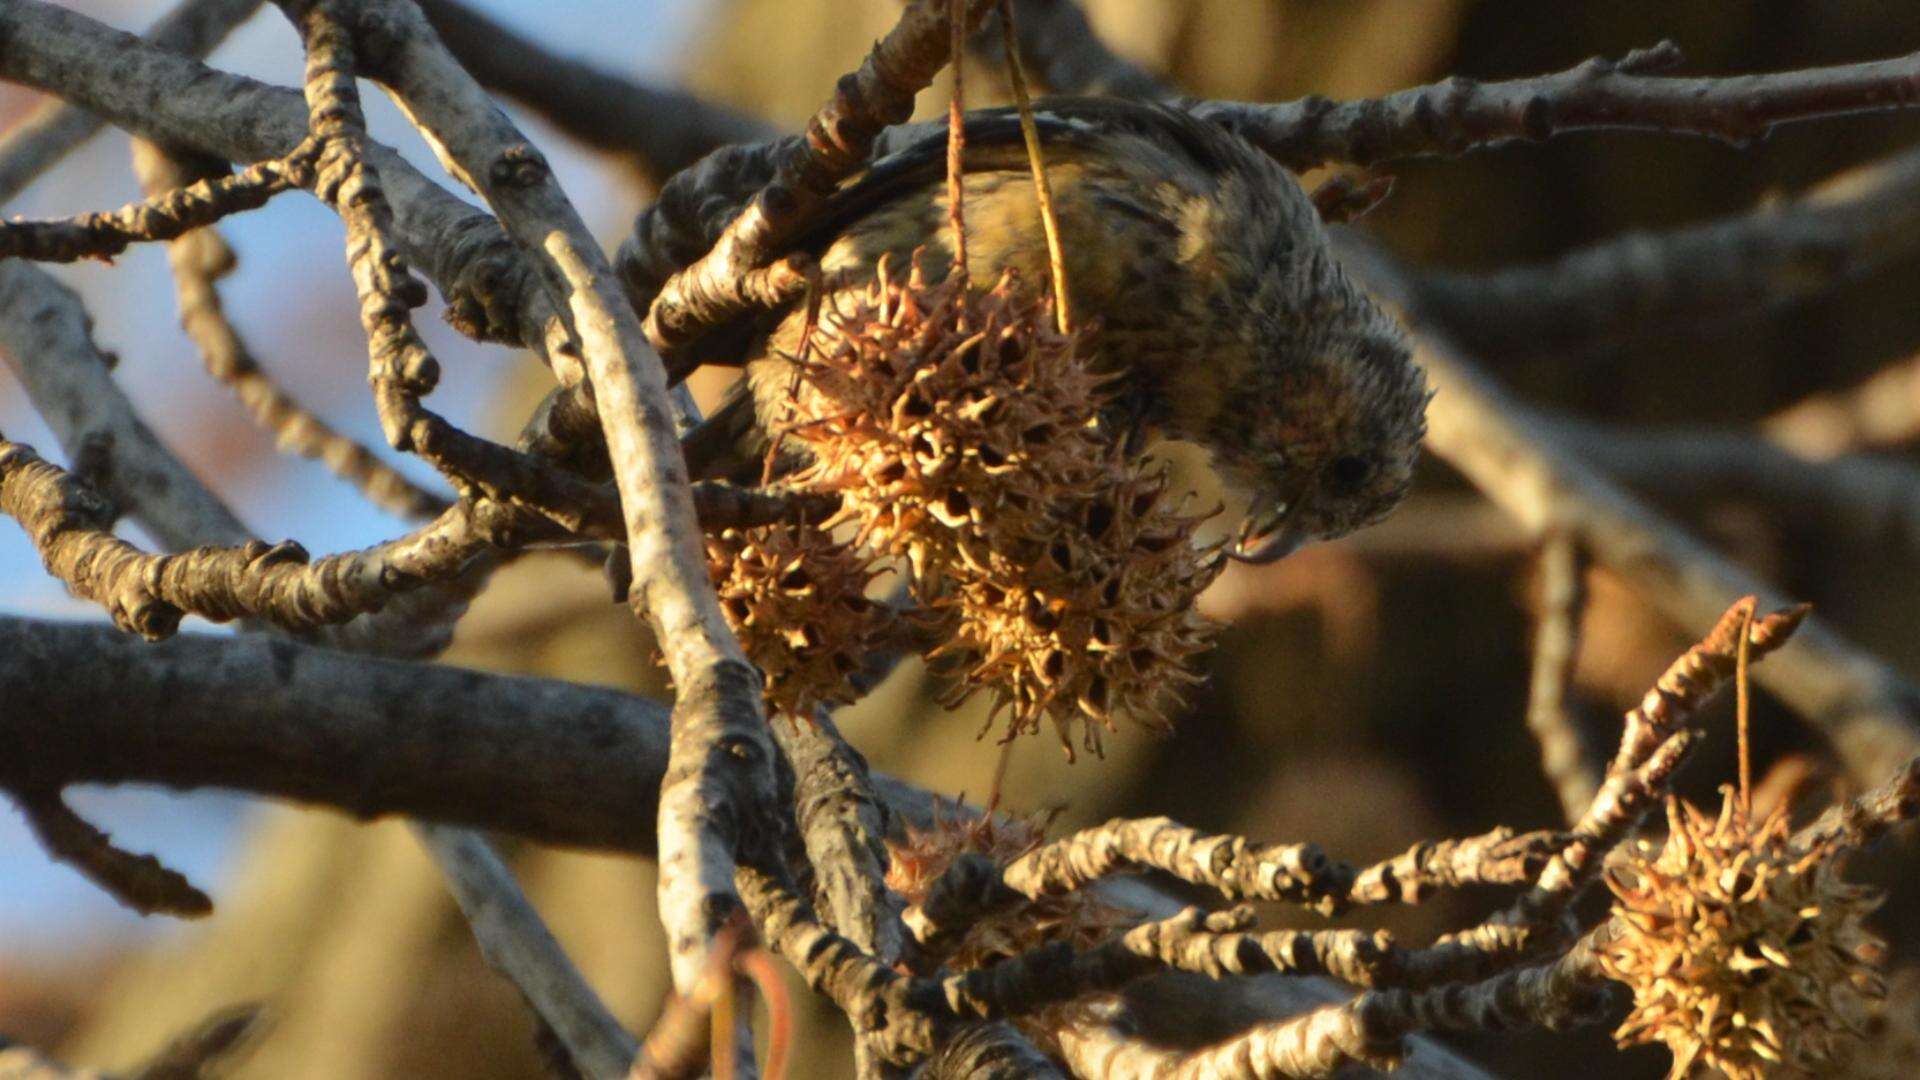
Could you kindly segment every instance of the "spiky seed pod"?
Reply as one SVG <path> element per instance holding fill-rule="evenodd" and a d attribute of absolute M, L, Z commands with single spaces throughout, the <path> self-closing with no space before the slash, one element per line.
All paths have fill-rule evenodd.
<path fill-rule="evenodd" d="M 1061 499 L 1009 537 L 985 522 L 980 531 L 993 537 L 992 550 L 948 569 L 944 588 L 927 599 L 933 609 L 954 612 L 953 635 L 934 655 L 954 657 L 966 670 L 947 700 L 955 705 L 987 687 L 995 694 L 995 713 L 1010 714 L 1009 735 L 1037 728 L 1043 719 L 1053 723 L 1071 758 L 1077 722 L 1087 749 L 1101 751 L 1101 734 L 1120 714 L 1163 730 L 1186 689 L 1199 680 L 1189 662 L 1211 644 L 1214 625 L 1195 610 L 1194 598 L 1220 572 L 1220 559 L 1195 547 L 1192 537 L 1202 517 L 1184 514 L 1166 495 L 1165 477 L 1141 474 L 1115 459 L 1106 486 Z"/>
<path fill-rule="evenodd" d="M 1633 989 L 1635 1007 L 1615 1035 L 1622 1046 L 1662 1041 L 1672 1051 L 1674 1079 L 1713 1069 L 1733 1080 L 1811 1074 L 1844 1060 L 1864 1029 L 1871 1003 L 1886 993 L 1875 965 L 1885 946 L 1864 927 L 1864 919 L 1880 902 L 1875 891 L 1840 879 L 1844 849 L 1834 844 L 1802 849 L 1791 840 L 1784 808 L 1755 825 L 1745 819 L 1730 789 L 1717 819 L 1672 798 L 1668 805 L 1670 835 L 1656 854 L 1651 844 L 1640 844 L 1608 875 L 1619 933 L 1600 952 L 1603 971 Z"/>
<path fill-rule="evenodd" d="M 946 958 L 947 965 L 958 971 L 977 969 L 1055 941 L 1065 941 L 1080 950 L 1099 943 L 1117 929 L 1133 926 L 1139 919 L 1132 912 L 1101 902 L 1085 891 L 1021 903 L 1011 910 L 976 921 Z M 1000 817 L 946 817 L 937 813 L 931 829 L 909 828 L 903 841 L 889 841 L 890 856 L 887 883 L 913 909 L 923 903 L 932 884 L 940 878 L 955 859 L 964 854 L 981 854 L 1001 868 L 1041 845 L 1047 836 L 1044 815 L 1023 819 Z"/>
<path fill-rule="evenodd" d="M 1067 894 L 1028 901 L 978 919 L 942 958 L 944 965 L 957 972 L 979 969 L 1055 942 L 1064 942 L 1081 952 L 1140 922 L 1139 914 L 1098 900 L 1092 890 L 1077 890 Z M 946 817 L 936 808 L 933 826 L 928 829 L 909 828 L 903 841 L 889 840 L 888 887 L 903 897 L 910 914 L 924 903 L 931 888 L 959 856 L 979 853 L 1000 869 L 1039 846 L 1046 838 L 1046 818 Z"/>
<path fill-rule="evenodd" d="M 814 462 L 798 483 L 843 494 L 845 516 L 857 518 L 876 545 L 916 561 L 952 556 L 953 532 L 923 526 L 930 520 L 953 530 L 980 516 L 1022 516 L 1040 512 L 1065 481 L 1091 481 L 1101 473 L 1108 437 L 1098 430 L 1104 380 L 1092 373 L 1073 336 L 1056 330 L 1048 301 L 1026 297 L 1009 277 L 987 292 L 970 291 L 958 280 L 927 287 L 916 265 L 903 282 L 884 261 L 873 284 L 836 290 L 810 337 L 778 431 L 805 448 Z"/>
<path fill-rule="evenodd" d="M 866 596 L 867 586 L 878 573 L 872 559 L 852 544 L 838 541 L 822 529 L 804 524 L 779 523 L 746 529 L 729 529 L 707 538 L 709 569 L 722 608 L 748 656 L 766 676 L 766 702 L 771 713 L 811 720 L 816 707 L 849 703 L 857 698 L 850 680 L 871 653 L 889 642 L 893 628 L 889 609 Z"/>
<path fill-rule="evenodd" d="M 811 458 L 795 486 L 840 494 L 843 517 L 859 522 L 859 540 L 908 560 L 919 600 L 949 619 L 950 640 L 940 652 L 964 673 L 953 702 L 989 687 L 1015 734 L 1051 720 L 1071 757 L 1078 725 L 1092 750 L 1117 714 L 1160 726 L 1194 680 L 1187 663 L 1210 642 L 1212 625 L 1195 613 L 1194 598 L 1220 572 L 1220 555 L 1192 543 L 1198 521 L 1166 497 L 1164 476 L 1120 448 L 1100 418 L 1109 396 L 1072 335 L 1057 331 L 1047 299 L 1029 297 L 1006 278 L 990 291 L 972 291 L 952 280 L 928 287 L 914 270 L 903 282 L 883 268 L 873 284 L 836 292 L 811 336 L 779 430 Z"/>

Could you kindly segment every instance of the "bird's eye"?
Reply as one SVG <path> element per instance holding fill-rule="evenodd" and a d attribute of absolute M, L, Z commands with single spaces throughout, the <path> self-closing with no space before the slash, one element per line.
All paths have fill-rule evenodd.
<path fill-rule="evenodd" d="M 1328 468 L 1327 479 L 1329 485 L 1337 494 L 1348 495 L 1357 492 L 1371 476 L 1373 466 L 1366 459 L 1354 456 L 1344 456 L 1334 460 Z"/>

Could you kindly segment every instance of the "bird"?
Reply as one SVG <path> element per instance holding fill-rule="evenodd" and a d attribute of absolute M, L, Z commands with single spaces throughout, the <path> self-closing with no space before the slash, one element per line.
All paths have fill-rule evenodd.
<path fill-rule="evenodd" d="M 1232 130 L 1173 107 L 1118 99 L 1051 98 L 1033 104 L 1062 243 L 1069 308 L 1086 326 L 1094 367 L 1115 377 L 1115 425 L 1129 438 L 1163 438 L 1204 447 L 1224 487 L 1246 502 L 1247 511 L 1226 552 L 1240 562 L 1270 564 L 1311 541 L 1334 539 L 1387 516 L 1407 494 L 1424 431 L 1429 392 L 1402 327 L 1341 270 L 1313 201 L 1287 169 Z M 923 125 L 829 196 L 816 221 L 793 245 L 816 260 L 824 279 L 869 281 L 885 260 L 898 267 L 916 258 L 929 281 L 950 273 L 955 243 L 948 210 L 946 124 Z M 992 284 L 1010 271 L 1029 288 L 1048 287 L 1048 248 L 1017 111 L 1004 107 L 966 113 L 963 210 L 969 279 Z M 793 388 L 793 368 L 808 316 L 798 305 L 772 315 L 749 335 L 739 359 L 748 372 L 692 462 L 711 455 L 710 446 L 757 425 L 761 438 Z"/>

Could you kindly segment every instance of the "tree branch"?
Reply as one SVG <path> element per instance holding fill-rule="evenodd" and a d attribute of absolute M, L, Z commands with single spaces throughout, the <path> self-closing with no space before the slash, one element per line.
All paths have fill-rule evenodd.
<path fill-rule="evenodd" d="M 101 117 L 61 100 L 47 103 L 0 136 L 0 203 L 10 202 L 31 183 L 104 126 Z M 247 20 L 260 5 L 261 0 L 183 0 L 178 6 L 154 23 L 144 38 L 156 48 L 198 59 L 206 56 L 236 27 Z"/>
<path fill-rule="evenodd" d="M 1726 597 L 1758 593 L 1764 607 L 1786 606 L 1779 593 L 1715 553 L 1578 460 L 1557 438 L 1550 423 L 1494 384 L 1427 322 L 1416 304 L 1407 310 L 1416 328 L 1416 357 L 1437 392 L 1428 412 L 1428 445 L 1531 532 L 1561 529 L 1576 536 L 1597 561 L 1624 575 L 1648 601 L 1682 627 L 1704 628 L 1718 618 Z M 1920 753 L 1920 690 L 1813 616 L 1795 637 L 1799 645 L 1757 671 L 1755 678 L 1827 737 L 1849 772 L 1863 783 L 1878 783 L 1888 761 L 1904 761 Z M 1377 291 L 1407 302 L 1406 278 L 1379 254 L 1345 233 L 1336 242 L 1347 266 Z"/>
<path fill-rule="evenodd" d="M 212 901 L 182 875 L 161 863 L 155 856 L 130 853 L 114 845 L 108 835 L 79 816 L 64 801 L 57 789 L 16 790 L 16 799 L 32 831 L 52 859 L 69 864 L 123 904 L 142 914 L 163 913 L 184 917 L 200 917 L 212 912 Z"/>
<path fill-rule="evenodd" d="M 1542 771 L 1560 800 L 1565 821 L 1576 822 L 1590 805 L 1599 782 L 1598 771 L 1589 757 L 1567 696 L 1578 654 L 1580 621 L 1585 607 L 1585 559 L 1574 539 L 1563 534 L 1548 534 L 1537 559 L 1538 601 L 1526 720 L 1540 751 Z"/>
<path fill-rule="evenodd" d="M 43 262 L 71 262 L 86 258 L 110 259 L 135 242 L 171 241 L 194 229 L 213 224 L 225 216 L 264 206 L 272 197 L 297 185 L 298 176 L 315 147 L 302 143 L 284 159 L 259 162 L 238 173 L 203 179 L 150 196 L 146 200 L 111 211 L 93 212 L 66 219 L 0 221 L 0 258 L 18 258 Z"/>
<path fill-rule="evenodd" d="M 947 62 L 951 44 L 947 3 L 937 0 L 911 0 L 896 26 L 873 49 L 859 70 L 842 79 L 834 94 L 809 123 L 804 139 L 782 144 L 772 178 L 699 259 L 667 280 L 650 302 L 646 323 L 649 339 L 663 350 L 695 340 L 701 333 L 752 307 L 756 298 L 741 288 L 749 273 L 783 255 L 781 248 L 847 176 L 865 164 L 882 129 L 910 118 L 914 98 Z M 968 26 L 975 28 L 991 4 L 985 0 L 969 0 Z"/>
<path fill-rule="evenodd" d="M 669 937 L 676 987 L 688 993 L 700 977 L 707 942 L 733 907 L 732 857 L 741 830 L 753 828 L 772 805 L 771 747 L 759 698 L 759 677 L 739 649 L 714 598 L 674 424 L 666 379 L 598 246 L 540 157 L 446 50 L 411 1 L 356 11 L 367 56 L 379 58 L 370 74 L 389 86 L 453 174 L 484 197 L 517 242 L 536 259 L 546 286 L 563 298 L 579 338 L 622 502 L 634 584 L 633 603 L 652 622 L 677 688 L 673 767 L 661 801 L 661 906 Z"/>
<path fill-rule="evenodd" d="M 0 512 L 17 519 L 32 540 L 49 572 L 77 595 L 103 605 L 119 627 L 156 641 L 174 633 L 183 614 L 194 613 L 216 622 L 245 617 L 260 618 L 296 632 L 346 622 L 384 607 L 397 593 L 458 576 L 484 546 L 460 505 L 421 531 L 362 551 L 336 554 L 311 563 L 303 547 L 291 541 L 270 546 L 255 540 L 236 547 L 202 546 L 174 555 L 149 555 L 111 533 L 113 510 L 97 493 L 25 447 L 0 438 Z"/>
<path fill-rule="evenodd" d="M 477 833 L 439 825 L 419 824 L 415 831 L 441 870 L 488 963 L 514 983 L 587 1080 L 625 1080 L 640 1050 L 637 1041 L 614 1019 L 566 955 L 491 845 Z"/>
<path fill-rule="evenodd" d="M 15 790 L 83 783 L 154 783 L 180 789 L 215 787 L 333 807 L 365 819 L 390 814 L 500 831 L 559 845 L 650 853 L 655 849 L 652 818 L 668 745 L 664 707 L 632 695 L 541 679 L 487 675 L 461 669 L 365 657 L 268 638 L 185 635 L 149 646 L 103 626 L 0 617 L 0 689 L 10 706 L 0 718 L 0 784 Z"/>
<path fill-rule="evenodd" d="M 216 228 L 199 228 L 169 243 L 168 250 L 182 326 L 196 346 L 210 375 L 234 392 L 256 424 L 274 434 L 278 448 L 320 462 L 384 510 L 407 519 L 433 518 L 448 509 L 448 499 L 421 488 L 358 442 L 342 434 L 280 389 L 261 367 L 245 341 L 225 314 L 217 283 L 233 271 L 237 259 Z M 226 172 L 225 162 L 170 152 L 145 140 L 133 141 L 134 169 L 149 196 L 177 189 L 213 173 Z"/>
<path fill-rule="evenodd" d="M 13 260 L 0 262 L 0 351 L 40 415 L 46 419 L 72 460 L 94 459 L 88 478 L 118 509 L 136 515 L 162 545 L 177 550 L 209 543 L 240 544 L 250 538 L 250 532 L 159 442 L 115 384 L 110 373 L 115 361 L 92 341 L 90 319 L 76 294 L 37 266 Z"/>
<path fill-rule="evenodd" d="M 131 133 L 171 148 L 184 148 L 242 163 L 283 157 L 307 136 L 308 112 L 298 92 L 214 70 L 42 0 L 14 0 L 0 8 L 0 77 L 40 89 L 90 110 Z M 393 206 L 397 243 L 403 255 L 436 283 L 448 302 L 448 320 L 475 339 L 523 344 L 545 358 L 565 380 L 579 367 L 550 296 L 539 285 L 527 260 L 493 218 L 439 187 L 388 147 L 370 141 L 367 152 Z"/>
<path fill-rule="evenodd" d="M 1684 58 L 1670 41 L 1613 61 L 1595 57 L 1570 70 L 1545 76 L 1488 83 L 1457 77 L 1373 99 L 1334 103 L 1318 96 L 1278 105 L 1204 101 L 1192 107 L 1197 114 L 1227 125 L 1297 171 L 1336 160 L 1367 166 L 1410 157 L 1447 156 L 1518 141 L 1538 142 L 1581 130 L 1634 130 L 1698 136 L 1742 147 L 1764 137 L 1775 125 L 1920 106 L 1920 54 L 1863 63 L 1744 76 L 1682 77 L 1651 74 L 1677 66 Z"/>
<path fill-rule="evenodd" d="M 648 185 L 654 186 L 723 145 L 764 141 L 775 136 L 774 129 L 760 121 L 684 91 L 652 86 L 605 72 L 585 62 L 558 55 L 456 0 L 418 0 L 419 6 L 451 53 L 482 85 L 523 103 L 562 131 L 592 147 L 617 154 L 634 165 Z"/>
<path fill-rule="evenodd" d="M 1564 416 L 1542 417 L 1566 449 L 1658 505 L 1679 509 L 1699 506 L 1703 500 L 1752 499 L 1766 506 L 1770 517 L 1797 535 L 1820 537 L 1826 542 L 1876 542 L 1903 553 L 1920 552 L 1920 469 L 1891 456 L 1857 455 L 1821 461 L 1804 459 L 1759 435 L 1715 429 L 1643 429 L 1596 423 Z"/>
<path fill-rule="evenodd" d="M 1594 345 L 1679 324 L 1696 324 L 1752 314 L 1829 291 L 1920 251 L 1920 149 L 1842 174 L 1799 198 L 1749 212 L 1657 234 L 1631 234 L 1574 251 L 1545 264 L 1478 273 L 1421 270 L 1409 282 L 1424 317 L 1436 321 L 1465 349 L 1492 354 L 1540 353 L 1577 345 Z"/>
<path fill-rule="evenodd" d="M 862 949 L 888 964 L 901 963 L 907 937 L 896 901 L 886 888 L 888 823 L 886 809 L 874 796 L 865 759 L 842 738 L 827 709 L 821 709 L 810 724 L 789 718 L 772 721 L 773 737 L 794 771 L 794 815 L 815 883 L 816 902 L 833 928 Z M 875 1074 L 880 1065 L 868 1059 L 873 1048 L 863 1039 L 856 1048 L 856 1071 L 863 1077 Z"/>

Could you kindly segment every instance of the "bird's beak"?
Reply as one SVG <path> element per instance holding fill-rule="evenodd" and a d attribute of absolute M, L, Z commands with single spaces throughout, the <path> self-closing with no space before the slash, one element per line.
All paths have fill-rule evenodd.
<path fill-rule="evenodd" d="M 1235 542 L 1227 549 L 1228 556 L 1236 561 L 1257 565 L 1265 565 L 1277 562 L 1314 538 L 1305 528 L 1296 511 L 1301 499 L 1282 496 L 1265 496 L 1250 506 Z"/>

